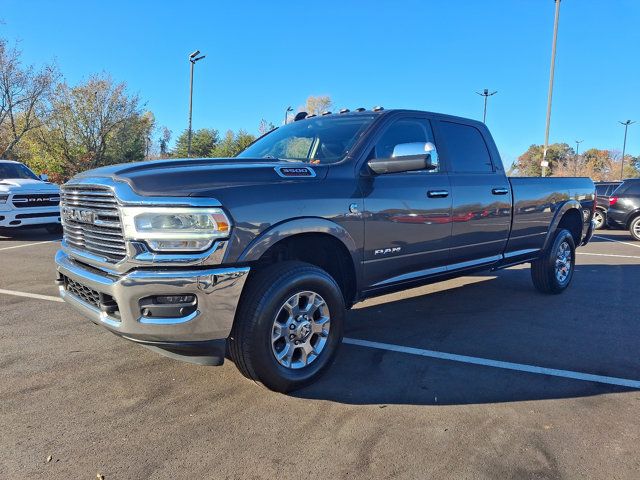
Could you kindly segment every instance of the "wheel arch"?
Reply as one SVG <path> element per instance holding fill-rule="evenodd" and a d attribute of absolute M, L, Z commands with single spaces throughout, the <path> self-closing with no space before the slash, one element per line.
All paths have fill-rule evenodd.
<path fill-rule="evenodd" d="M 251 243 L 243 252 L 239 258 L 238 262 L 254 264 L 252 270 L 258 271 L 265 267 L 278 261 L 289 260 L 300 260 L 317 266 L 328 272 L 338 283 L 343 293 L 346 304 L 350 307 L 355 301 L 359 290 L 360 272 L 358 268 L 360 252 L 350 234 L 341 226 L 332 221 L 321 218 L 308 217 L 288 221 L 274 226 L 264 232 L 255 239 Z"/>
<path fill-rule="evenodd" d="M 571 232 L 576 246 L 580 245 L 582 238 L 584 220 L 582 212 L 583 208 L 579 202 L 575 200 L 569 200 L 562 205 L 556 212 L 552 220 L 544 242 L 543 249 L 547 248 L 553 240 L 555 236 L 555 232 L 560 228 L 566 228 Z"/>

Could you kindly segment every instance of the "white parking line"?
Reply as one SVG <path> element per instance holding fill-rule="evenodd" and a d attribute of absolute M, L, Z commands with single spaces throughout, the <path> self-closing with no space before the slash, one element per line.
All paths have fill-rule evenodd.
<path fill-rule="evenodd" d="M 609 241 L 626 245 L 638 248 L 640 248 L 640 245 L 621 241 L 605 237 L 597 235 L 594 235 L 595 238 L 597 238 Z"/>
<path fill-rule="evenodd" d="M 624 255 L 610 254 L 590 253 L 577 251 L 578 255 L 602 256 L 607 257 L 627 258 L 640 259 L 640 256 Z"/>
<path fill-rule="evenodd" d="M 343 343 L 376 349 L 409 354 L 420 356 L 471 364 L 544 375 L 567 378 L 584 381 L 601 383 L 633 388 L 640 389 L 640 381 L 614 377 L 603 376 L 572 371 L 547 368 L 531 365 L 514 363 L 469 356 L 402 346 L 359 339 L 349 338 L 344 338 Z"/>
<path fill-rule="evenodd" d="M 0 248 L 0 251 L 31 246 L 44 244 L 58 242 L 61 240 L 59 238 L 58 240 L 54 240 L 38 242 L 26 244 L 17 245 L 8 247 L 4 247 Z"/>
<path fill-rule="evenodd" d="M 52 296 L 38 294 L 32 293 L 15 291 L 11 290 L 0 289 L 0 294 L 4 294 L 18 296 L 38 299 L 52 301 L 61 302 L 65 302 L 61 298 Z"/>
<path fill-rule="evenodd" d="M 572 379 L 640 389 L 640 381 L 621 378 L 597 375 L 579 372 L 541 367 L 469 356 L 429 350 L 345 337 L 342 343 L 370 348 L 414 355 L 458 362 L 524 372 Z M 4 294 L 60 302 L 64 302 L 61 298 L 52 296 L 0 289 L 0 294 Z"/>

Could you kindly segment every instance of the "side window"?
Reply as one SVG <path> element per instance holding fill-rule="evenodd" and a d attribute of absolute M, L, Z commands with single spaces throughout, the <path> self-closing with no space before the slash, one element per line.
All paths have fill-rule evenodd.
<path fill-rule="evenodd" d="M 401 119 L 393 123 L 386 129 L 375 145 L 375 154 L 376 158 L 391 158 L 395 147 L 400 144 L 407 143 L 414 143 L 418 142 L 423 143 L 430 142 L 434 143 L 434 138 L 429 121 L 425 119 Z"/>
<path fill-rule="evenodd" d="M 441 121 L 439 125 L 447 151 L 452 171 L 460 173 L 489 173 L 493 172 L 493 167 L 487 146 L 481 133 L 478 129 L 472 126 L 445 121 Z"/>
<path fill-rule="evenodd" d="M 640 195 L 640 182 L 637 182 L 633 181 L 635 182 L 630 183 L 630 184 L 625 193 L 629 195 Z"/>
<path fill-rule="evenodd" d="M 597 185 L 596 188 L 596 192 L 598 196 L 605 196 L 607 195 L 608 187 L 610 186 L 606 185 Z"/>

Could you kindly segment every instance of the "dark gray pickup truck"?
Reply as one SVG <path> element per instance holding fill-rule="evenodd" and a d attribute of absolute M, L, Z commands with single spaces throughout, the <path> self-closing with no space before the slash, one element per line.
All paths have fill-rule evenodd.
<path fill-rule="evenodd" d="M 589 178 L 508 178 L 493 140 L 484 123 L 446 115 L 404 110 L 359 111 L 306 117 L 266 134 L 233 159 L 180 159 L 109 166 L 80 174 L 62 187 L 63 243 L 56 257 L 60 296 L 92 321 L 117 334 L 167 355 L 197 363 L 215 365 L 230 357 L 244 375 L 278 391 L 288 391 L 310 383 L 329 367 L 341 342 L 347 309 L 365 298 L 483 270 L 494 270 L 529 262 L 534 286 L 544 293 L 559 293 L 569 286 L 574 271 L 576 247 L 587 243 L 592 235 L 595 189 Z"/>

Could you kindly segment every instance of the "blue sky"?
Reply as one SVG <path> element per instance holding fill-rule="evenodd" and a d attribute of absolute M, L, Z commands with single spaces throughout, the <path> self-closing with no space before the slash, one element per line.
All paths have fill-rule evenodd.
<path fill-rule="evenodd" d="M 94 72 L 106 71 L 142 97 L 160 125 L 169 126 L 175 137 L 187 126 L 189 69 L 187 55 L 197 48 L 208 56 L 196 66 L 193 128 L 212 127 L 220 130 L 244 128 L 255 133 L 261 117 L 280 124 L 286 105 L 301 106 L 308 95 L 329 94 L 337 108 L 382 105 L 388 108 L 414 108 L 482 118 L 482 98 L 474 93 L 486 87 L 499 92 L 489 100 L 487 121 L 507 165 L 533 143 L 543 143 L 554 6 L 553 0 L 323 1 L 240 1 L 165 2 L 141 1 L 46 1 L 0 0 L 0 37 L 20 41 L 25 61 L 36 65 L 54 59 L 69 83 L 79 82 Z M 640 0 L 562 0 L 550 142 L 584 140 L 580 150 L 591 147 L 621 149 L 624 128 L 616 122 L 630 118 L 639 122 L 629 128 L 628 153 L 640 154 Z"/>

